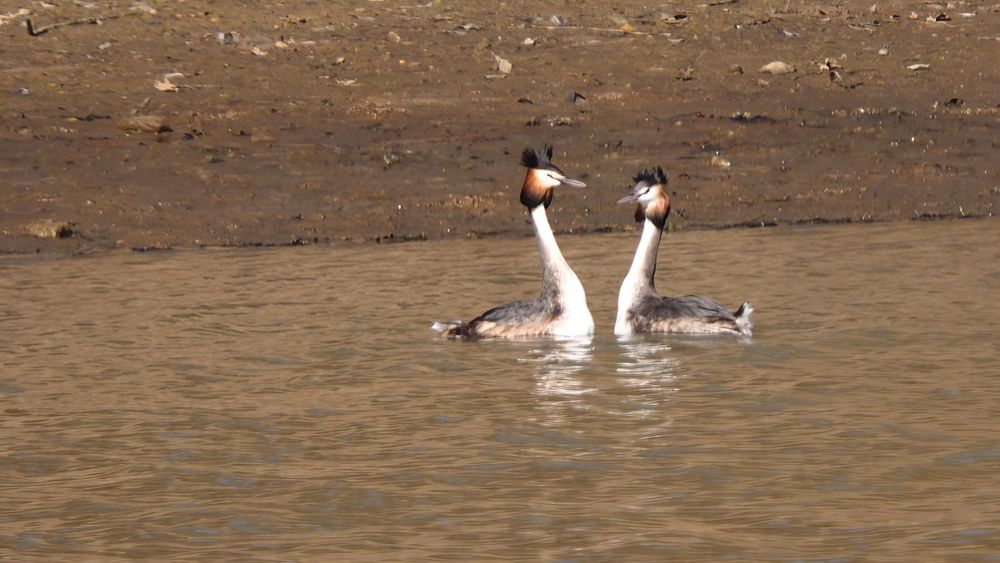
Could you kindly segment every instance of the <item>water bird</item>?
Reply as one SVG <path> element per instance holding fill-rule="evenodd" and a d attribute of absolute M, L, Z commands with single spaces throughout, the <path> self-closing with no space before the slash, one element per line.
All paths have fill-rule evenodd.
<path fill-rule="evenodd" d="M 562 255 L 548 221 L 546 210 L 553 200 L 553 189 L 560 186 L 579 188 L 587 187 L 585 183 L 568 177 L 552 162 L 553 147 L 546 145 L 540 153 L 528 147 L 522 152 L 520 164 L 528 169 L 520 193 L 520 202 L 529 210 L 539 247 L 542 265 L 542 287 L 540 295 L 536 299 L 518 301 L 494 307 L 468 322 L 435 323 L 432 327 L 450 338 L 517 338 L 547 336 L 566 337 L 591 336 L 594 330 L 594 322 L 587 304 L 585 291 L 579 279 Z"/>
<path fill-rule="evenodd" d="M 654 284 L 658 247 L 670 210 L 670 199 L 666 191 L 668 179 L 661 167 L 654 170 L 644 170 L 635 177 L 632 192 L 619 200 L 619 204 L 637 202 L 636 221 L 643 221 L 643 231 L 630 269 L 623 282 L 619 293 L 615 335 L 656 332 L 698 334 L 725 334 L 752 335 L 752 324 L 750 318 L 753 308 L 749 302 L 744 302 L 735 312 L 731 312 L 720 304 L 708 298 L 692 295 L 681 297 L 663 297 L 657 294 Z"/>

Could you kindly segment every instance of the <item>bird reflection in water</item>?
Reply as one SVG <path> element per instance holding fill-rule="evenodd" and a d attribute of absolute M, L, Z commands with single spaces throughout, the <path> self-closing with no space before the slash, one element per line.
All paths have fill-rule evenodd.
<path fill-rule="evenodd" d="M 620 336 L 618 342 L 621 352 L 616 369 L 619 384 L 626 388 L 629 400 L 622 414 L 639 418 L 662 415 L 661 409 L 664 403 L 678 390 L 677 382 L 685 374 L 680 363 L 668 344 L 661 338 L 652 338 L 644 335 Z"/>
<path fill-rule="evenodd" d="M 598 388 L 585 386 L 580 372 L 592 363 L 594 347 L 592 337 L 580 337 L 545 341 L 541 343 L 544 347 L 533 350 L 528 358 L 521 360 L 537 365 L 535 391 L 541 400 L 539 407 L 545 414 L 545 419 L 550 423 L 563 423 L 567 410 L 584 410 L 588 408 L 583 399 L 584 395 L 594 392 Z"/>

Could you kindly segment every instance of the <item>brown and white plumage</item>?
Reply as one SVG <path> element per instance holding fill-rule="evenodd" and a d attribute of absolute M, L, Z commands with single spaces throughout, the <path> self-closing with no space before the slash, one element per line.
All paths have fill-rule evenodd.
<path fill-rule="evenodd" d="M 588 336 L 593 334 L 594 325 L 582 284 L 561 253 L 547 219 L 546 210 L 552 200 L 554 188 L 558 186 L 585 187 L 584 183 L 567 177 L 551 162 L 552 148 L 547 146 L 540 154 L 528 148 L 522 153 L 521 164 L 528 168 L 520 194 L 520 202 L 529 209 L 539 246 L 542 263 L 542 290 L 538 298 L 513 302 L 493 308 L 467 322 L 435 323 L 434 328 L 450 338 L 518 338 L 544 336 Z"/>
<path fill-rule="evenodd" d="M 752 335 L 752 325 L 750 318 L 753 308 L 749 303 L 743 303 L 735 312 L 731 312 L 720 304 L 708 298 L 690 295 L 682 297 L 663 297 L 657 294 L 654 285 L 658 247 L 670 209 L 670 200 L 666 192 L 667 178 L 660 167 L 654 170 L 642 172 L 634 178 L 635 184 L 632 193 L 620 199 L 619 203 L 639 202 L 635 219 L 643 221 L 643 232 L 631 267 L 620 288 L 615 333 L 619 335 L 643 332 L 659 332 L 701 334 L 733 334 Z"/>

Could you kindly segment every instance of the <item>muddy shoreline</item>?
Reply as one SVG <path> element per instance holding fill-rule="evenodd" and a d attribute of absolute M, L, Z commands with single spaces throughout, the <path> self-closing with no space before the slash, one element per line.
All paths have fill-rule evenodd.
<path fill-rule="evenodd" d="M 198 2 L 155 4 L 124 2 L 25 7 L 0 17 L 4 56 L 0 64 L 0 253 L 90 253 L 119 248 L 148 249 L 395 241 L 531 234 L 516 194 L 523 176 L 516 159 L 523 147 L 552 143 L 560 168 L 590 184 L 587 190 L 558 193 L 550 214 L 556 231 L 579 233 L 633 230 L 631 210 L 614 205 L 638 169 L 660 164 L 670 173 L 675 229 L 992 217 L 1000 200 L 1000 61 L 1000 4 L 903 2 L 773 5 L 761 2 L 670 3 L 649 9 L 637 2 L 561 4 L 546 13 L 527 13 L 524 6 L 481 2 L 407 4 L 369 2 L 345 7 L 303 1 L 241 9 Z M 794 65 L 794 72 L 771 74 L 759 69 L 775 60 Z"/>

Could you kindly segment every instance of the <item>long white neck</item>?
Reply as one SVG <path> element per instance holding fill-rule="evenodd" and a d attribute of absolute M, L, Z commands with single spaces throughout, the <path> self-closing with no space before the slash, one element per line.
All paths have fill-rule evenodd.
<path fill-rule="evenodd" d="M 658 247 L 663 231 L 647 218 L 644 222 L 643 231 L 627 278 L 634 278 L 637 282 L 650 288 L 654 288 L 654 284 Z"/>
<path fill-rule="evenodd" d="M 544 205 L 539 205 L 530 211 L 539 247 L 543 270 L 543 284 L 547 281 L 555 281 L 561 273 L 567 272 L 575 278 L 574 274 L 560 251 L 553 232 L 548 221 Z"/>
<path fill-rule="evenodd" d="M 542 264 L 542 298 L 556 298 L 561 312 L 561 319 L 556 334 L 568 336 L 589 335 L 593 333 L 593 320 L 586 302 L 585 291 L 579 279 L 566 261 L 560 250 L 548 221 L 544 205 L 538 205 L 530 211 L 539 247 Z"/>
<path fill-rule="evenodd" d="M 623 282 L 619 293 L 618 308 L 615 330 L 615 334 L 626 334 L 632 331 L 627 323 L 629 311 L 642 296 L 655 293 L 654 279 L 656 267 L 657 252 L 662 232 L 654 223 L 647 219 L 644 223 L 643 231 L 630 269 Z"/>

